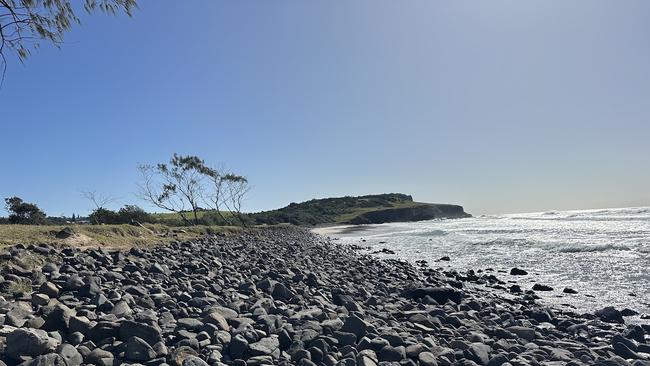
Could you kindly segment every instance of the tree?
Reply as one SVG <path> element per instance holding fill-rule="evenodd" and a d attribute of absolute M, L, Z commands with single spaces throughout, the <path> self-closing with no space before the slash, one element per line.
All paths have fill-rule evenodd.
<path fill-rule="evenodd" d="M 222 173 L 215 169 L 210 168 L 205 170 L 205 174 L 209 178 L 211 185 L 204 196 L 207 206 L 216 211 L 219 216 L 228 224 L 231 225 L 231 221 L 223 215 L 222 211 L 228 211 L 237 218 L 241 225 L 246 226 L 247 222 L 242 213 L 242 204 L 245 196 L 250 190 L 247 178 L 242 176 L 231 173 Z"/>
<path fill-rule="evenodd" d="M 13 197 L 5 198 L 6 209 L 10 214 L 8 218 L 9 223 L 12 224 L 41 225 L 46 223 L 46 214 L 35 204 L 24 202 L 20 197 Z"/>
<path fill-rule="evenodd" d="M 117 199 L 112 196 L 108 195 L 94 191 L 83 191 L 82 196 L 92 202 L 95 208 L 91 213 L 90 217 L 91 221 L 98 225 L 103 223 L 104 224 L 110 223 L 105 220 L 110 217 L 107 211 L 105 207 Z"/>
<path fill-rule="evenodd" d="M 186 224 L 193 225 L 198 225 L 198 211 L 201 209 L 199 205 L 203 194 L 204 182 L 207 172 L 205 162 L 197 156 L 182 156 L 174 153 L 168 164 L 162 163 L 155 165 L 138 165 L 143 179 L 139 185 L 141 198 L 162 209 L 177 213 Z M 191 219 L 187 213 L 192 213 Z"/>
<path fill-rule="evenodd" d="M 90 221 L 97 225 L 104 224 L 114 224 L 118 223 L 118 214 L 114 211 L 101 207 L 93 210 L 89 217 Z"/>
<path fill-rule="evenodd" d="M 126 205 L 120 209 L 117 214 L 119 223 L 134 224 L 150 223 L 155 221 L 153 217 L 148 213 L 141 208 L 136 205 Z"/>
<path fill-rule="evenodd" d="M 242 213 L 242 204 L 246 195 L 250 190 L 247 178 L 230 172 L 225 173 L 218 169 L 209 167 L 203 160 L 196 156 L 181 156 L 174 154 L 168 164 L 148 165 L 140 165 L 139 169 L 142 175 L 142 181 L 140 185 L 140 197 L 159 208 L 179 214 L 184 223 L 196 226 L 199 222 L 197 211 L 201 210 L 200 203 L 204 204 L 215 211 L 224 223 L 228 225 L 233 224 L 231 219 L 224 215 L 224 211 L 229 211 L 244 227 L 248 221 Z M 187 217 L 189 212 L 193 214 L 192 218 Z"/>
<path fill-rule="evenodd" d="M 86 0 L 75 2 L 68 0 L 0 0 L 0 67 L 3 79 L 7 67 L 6 56 L 7 51 L 15 52 L 20 61 L 24 61 L 30 54 L 30 47 L 38 48 L 39 41 L 50 42 L 59 48 L 62 43 L 64 34 L 75 23 L 81 23 L 74 8 L 82 3 L 86 12 L 91 13 L 98 11 L 114 15 L 118 13 L 124 13 L 131 17 L 133 11 L 137 6 L 136 0 Z"/>

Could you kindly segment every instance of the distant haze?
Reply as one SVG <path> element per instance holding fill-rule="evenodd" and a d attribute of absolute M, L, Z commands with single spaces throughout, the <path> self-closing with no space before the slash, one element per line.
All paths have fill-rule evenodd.
<path fill-rule="evenodd" d="M 650 2 L 644 1 L 366 1 L 293 1 L 217 2 L 142 1 L 133 18 L 100 16 L 82 18 L 83 23 L 68 34 L 61 50 L 43 45 L 23 65 L 11 57 L 0 95 L 0 196 L 17 195 L 41 205 L 49 215 L 88 213 L 91 207 L 78 192 L 92 189 L 119 197 L 115 205 L 136 202 L 137 163 L 164 162 L 172 153 L 195 154 L 210 162 L 223 163 L 249 178 L 254 186 L 245 207 L 251 211 L 270 209 L 311 198 L 389 192 L 411 193 L 418 201 L 462 204 L 472 214 L 650 205 Z"/>

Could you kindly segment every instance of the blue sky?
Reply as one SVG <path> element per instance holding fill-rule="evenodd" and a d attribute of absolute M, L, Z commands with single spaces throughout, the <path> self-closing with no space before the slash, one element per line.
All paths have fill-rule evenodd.
<path fill-rule="evenodd" d="M 43 46 L 22 65 L 12 58 L 0 94 L 0 196 L 17 195 L 41 205 L 49 215 L 87 213 L 91 207 L 78 192 L 90 189 L 120 197 L 115 206 L 136 202 L 137 164 L 164 161 L 174 152 L 199 155 L 211 163 L 222 163 L 249 177 L 254 187 L 245 206 L 249 210 L 271 209 L 310 198 L 388 192 L 411 193 L 419 201 L 460 203 L 475 214 L 650 205 L 650 3 L 645 1 L 447 1 L 207 1 L 187 2 L 141 0 L 134 17 L 84 16 L 81 24 L 68 33 L 62 49 Z"/>

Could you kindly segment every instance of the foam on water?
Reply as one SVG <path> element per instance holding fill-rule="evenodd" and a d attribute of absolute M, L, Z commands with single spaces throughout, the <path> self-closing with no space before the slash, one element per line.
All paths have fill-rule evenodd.
<path fill-rule="evenodd" d="M 460 270 L 494 269 L 502 280 L 516 280 L 525 290 L 537 282 L 552 286 L 556 290 L 549 293 L 538 293 L 548 303 L 581 311 L 591 311 L 601 307 L 611 305 L 650 314 L 650 292 L 646 289 L 650 281 L 650 207 L 603 210 L 559 211 L 510 215 L 494 215 L 454 220 L 438 220 L 410 223 L 394 223 L 368 226 L 365 230 L 332 235 L 344 242 L 359 244 L 361 240 L 373 250 L 387 248 L 395 251 L 398 257 L 412 262 L 423 259 L 435 267 L 439 266 Z M 526 276 L 510 276 L 507 272 L 513 267 L 526 269 L 530 274 Z M 578 295 L 566 295 L 561 292 L 565 286 L 579 291 Z M 450 256 L 451 262 L 434 262 L 442 256 Z"/>

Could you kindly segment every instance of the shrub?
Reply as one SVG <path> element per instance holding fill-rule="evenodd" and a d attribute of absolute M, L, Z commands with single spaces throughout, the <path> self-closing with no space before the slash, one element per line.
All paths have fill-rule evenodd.
<path fill-rule="evenodd" d="M 46 215 L 36 204 L 24 202 L 21 198 L 13 196 L 5 199 L 6 209 L 10 214 L 8 218 L 8 223 L 13 224 L 42 225 L 47 223 Z"/>

